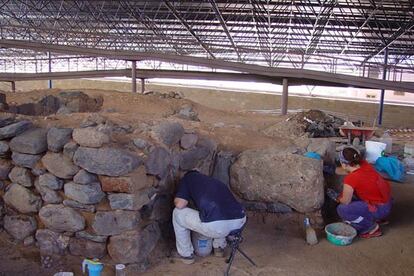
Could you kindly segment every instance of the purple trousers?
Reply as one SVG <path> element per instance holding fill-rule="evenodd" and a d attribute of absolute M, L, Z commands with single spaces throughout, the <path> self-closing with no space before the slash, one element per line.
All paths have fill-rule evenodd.
<path fill-rule="evenodd" d="M 359 201 L 353 201 L 348 204 L 342 204 L 338 205 L 337 210 L 338 215 L 341 217 L 343 221 L 350 223 L 359 233 L 365 233 L 371 230 L 375 225 L 376 221 L 386 218 L 390 213 L 392 205 L 392 199 L 387 203 L 379 205 L 376 205 L 376 210 L 371 212 L 368 207 L 368 205 L 366 202 L 357 200 Z"/>

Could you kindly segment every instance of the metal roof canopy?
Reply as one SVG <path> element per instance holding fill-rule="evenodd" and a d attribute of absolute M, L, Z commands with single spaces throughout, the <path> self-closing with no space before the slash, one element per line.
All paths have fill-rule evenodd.
<path fill-rule="evenodd" d="M 279 67 L 302 68 L 333 72 L 344 70 L 360 70 L 361 65 L 381 67 L 384 49 L 389 48 L 389 69 L 398 66 L 398 70 L 413 71 L 414 41 L 414 0 L 281 0 L 275 1 L 265 0 L 151 1 L 102 1 L 38 0 L 0 1 L 0 35 L 2 39 L 14 39 L 63 45 L 114 50 L 130 50 L 142 52 L 171 54 L 183 56 L 202 56 L 214 60 L 238 61 L 247 64 L 258 64 L 271 67 Z M 3 55 L 16 56 L 14 52 L 3 51 Z"/>

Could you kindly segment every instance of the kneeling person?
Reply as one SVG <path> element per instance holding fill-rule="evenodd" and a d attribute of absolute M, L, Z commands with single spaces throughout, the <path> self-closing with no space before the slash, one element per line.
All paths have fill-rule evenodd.
<path fill-rule="evenodd" d="M 246 220 L 245 212 L 240 203 L 238 203 L 231 192 L 225 184 L 218 180 L 202 174 L 197 171 L 190 171 L 181 180 L 174 200 L 175 208 L 173 212 L 173 223 L 176 239 L 176 243 L 177 251 L 184 263 L 190 264 L 194 262 L 194 249 L 191 241 L 190 230 L 197 232 L 205 236 L 213 239 L 213 247 L 216 256 L 223 255 L 224 248 L 226 247 L 226 237 L 232 230 L 239 229 L 245 224 Z M 196 210 L 186 207 L 191 200 L 198 210 Z"/>

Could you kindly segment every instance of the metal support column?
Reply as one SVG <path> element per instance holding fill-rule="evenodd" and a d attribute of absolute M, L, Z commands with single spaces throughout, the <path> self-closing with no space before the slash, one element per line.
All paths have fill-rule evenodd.
<path fill-rule="evenodd" d="M 16 86 L 15 81 L 11 81 L 11 88 L 12 92 L 16 92 Z"/>
<path fill-rule="evenodd" d="M 141 78 L 141 93 L 143 94 L 145 91 L 145 78 Z"/>
<path fill-rule="evenodd" d="M 132 93 L 136 93 L 137 92 L 136 81 L 136 61 L 132 61 L 131 71 L 132 81 Z"/>
<path fill-rule="evenodd" d="M 384 106 L 384 102 L 385 90 L 383 89 L 381 89 L 380 105 L 379 109 L 378 120 L 378 124 L 381 125 L 382 125 L 383 110 Z M 387 69 L 388 59 L 388 48 L 385 48 L 384 57 L 384 64 L 382 80 L 386 80 Z"/>
<path fill-rule="evenodd" d="M 281 113 L 282 115 L 286 115 L 287 114 L 288 106 L 288 80 L 287 78 L 283 78 L 283 89 L 281 101 Z"/>
<path fill-rule="evenodd" d="M 52 53 L 48 52 L 48 69 L 50 74 L 52 71 L 52 67 L 51 54 Z M 51 89 L 52 89 L 52 80 L 48 80 L 48 88 Z"/>

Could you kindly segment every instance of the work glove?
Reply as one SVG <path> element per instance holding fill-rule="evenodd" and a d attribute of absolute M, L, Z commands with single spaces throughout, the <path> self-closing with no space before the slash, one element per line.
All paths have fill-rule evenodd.
<path fill-rule="evenodd" d="M 339 193 L 334 190 L 330 188 L 328 188 L 326 192 L 327 196 L 334 201 L 338 202 L 336 201 L 339 201 L 337 199 L 339 195 Z"/>

